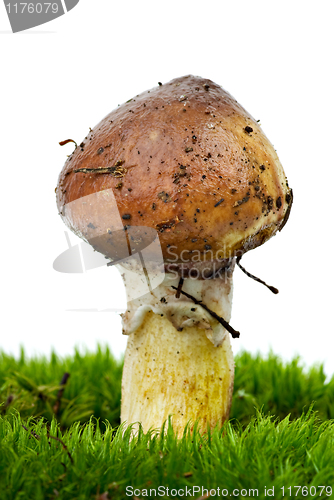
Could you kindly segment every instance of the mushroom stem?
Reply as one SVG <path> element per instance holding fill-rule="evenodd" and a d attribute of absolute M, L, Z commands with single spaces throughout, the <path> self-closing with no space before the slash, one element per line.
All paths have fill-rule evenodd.
<path fill-rule="evenodd" d="M 202 432 L 221 424 L 228 418 L 231 404 L 234 376 L 234 363 L 230 340 L 230 336 L 219 322 L 202 307 L 183 296 L 179 299 L 175 299 L 175 291 L 170 286 L 172 282 L 178 284 L 178 279 L 167 278 L 162 284 L 144 298 L 133 301 L 123 319 L 124 333 L 130 333 L 126 349 L 122 385 L 121 421 L 133 425 L 136 430 L 140 421 L 145 432 L 151 428 L 159 430 L 171 414 L 173 427 L 181 437 L 186 424 L 191 420 L 191 429 L 195 421 L 199 420 L 199 428 Z M 232 298 L 232 270 L 222 278 L 210 280 L 200 280 L 184 279 L 183 289 L 203 302 L 218 315 L 230 321 Z"/>

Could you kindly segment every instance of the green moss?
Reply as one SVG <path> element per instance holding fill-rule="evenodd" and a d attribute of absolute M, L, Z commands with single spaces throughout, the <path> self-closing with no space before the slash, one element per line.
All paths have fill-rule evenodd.
<path fill-rule="evenodd" d="M 320 493 L 320 486 L 332 487 L 334 480 L 334 421 L 320 423 L 313 412 L 291 421 L 287 418 L 279 422 L 259 414 L 244 428 L 227 424 L 221 429 L 217 429 L 204 436 L 186 431 L 182 439 L 176 439 L 171 428 L 163 435 L 155 433 L 140 434 L 131 440 L 129 431 L 120 427 L 116 431 L 107 423 L 103 435 L 93 419 L 85 425 L 74 424 L 62 433 L 55 420 L 48 426 L 41 420 L 24 422 L 23 426 L 19 415 L 8 415 L 0 419 L 0 499 L 94 499 L 103 500 L 128 498 L 145 497 L 145 491 L 140 494 L 136 489 L 148 491 L 160 488 L 162 492 L 181 489 L 179 499 L 187 486 L 193 497 L 199 499 L 203 493 L 196 488 L 228 490 L 229 494 L 234 490 L 253 491 L 248 497 L 266 498 L 265 491 L 274 488 L 276 500 L 283 498 L 281 487 L 304 485 L 304 493 L 296 498 L 319 498 L 319 495 L 304 495 L 311 489 Z M 149 498 L 160 498 L 154 492 Z M 322 498 L 329 498 L 324 491 Z M 165 494 L 161 498 L 171 498 Z M 59 440 L 50 439 L 51 435 Z"/>
<path fill-rule="evenodd" d="M 63 392 L 59 409 L 56 416 L 63 429 L 75 422 L 87 422 L 92 415 L 102 421 L 107 420 L 114 426 L 119 424 L 121 390 L 122 361 L 117 361 L 108 349 L 99 347 L 96 352 L 81 354 L 77 350 L 73 355 L 61 359 L 54 352 L 49 358 L 43 357 L 27 359 L 22 351 L 19 360 L 0 352 L 0 400 L 3 415 L 11 408 L 16 408 L 24 419 L 30 416 L 43 417 L 49 421 L 55 416 L 53 409 L 55 405 L 61 379 L 67 371 L 70 375 Z M 305 370 L 297 357 L 287 364 L 272 353 L 266 358 L 244 352 L 236 357 L 236 366 L 233 402 L 230 416 L 233 421 L 237 420 L 245 426 L 260 408 L 264 413 L 283 418 L 289 414 L 294 418 L 299 417 L 312 402 L 320 420 L 334 419 L 334 377 L 327 382 L 321 365 Z"/>
<path fill-rule="evenodd" d="M 269 498 L 265 493 L 274 489 L 274 498 L 328 498 L 332 496 L 329 488 L 334 485 L 334 378 L 327 382 L 321 365 L 306 371 L 297 358 L 286 364 L 272 353 L 266 358 L 251 355 L 245 352 L 236 357 L 235 388 L 230 422 L 204 436 L 186 429 L 182 439 L 177 440 L 170 426 L 162 435 L 153 432 L 130 439 L 130 430 L 119 425 L 122 361 L 116 361 L 107 348 L 99 348 L 96 353 L 76 353 L 61 360 L 55 353 L 50 357 L 27 359 L 22 351 L 19 360 L 0 352 L 0 499 L 62 499 L 67 500 L 145 498 L 180 498 L 188 487 L 188 498 L 198 499 L 210 489 L 222 491 L 235 498 Z M 59 402 L 59 385 L 65 373 L 70 374 Z M 176 496 L 171 494 L 172 489 L 181 490 Z M 296 496 L 298 485 L 305 487 Z M 145 489 L 142 494 L 132 488 Z M 236 489 L 240 490 L 238 495 L 231 493 Z"/>

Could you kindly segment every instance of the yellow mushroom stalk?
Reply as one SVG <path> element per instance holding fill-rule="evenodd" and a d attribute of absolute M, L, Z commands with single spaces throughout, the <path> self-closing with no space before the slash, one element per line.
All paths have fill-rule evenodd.
<path fill-rule="evenodd" d="M 174 429 L 181 435 L 189 420 L 192 427 L 197 419 L 203 432 L 222 423 L 229 417 L 233 389 L 234 371 L 234 362 L 229 333 L 225 329 L 208 311 L 184 295 L 177 299 L 174 294 L 179 280 L 171 274 L 166 276 L 164 282 L 151 293 L 129 303 L 127 310 L 123 317 L 123 332 L 129 335 L 125 357 L 122 386 L 121 422 L 141 422 L 144 431 L 159 428 L 171 415 Z M 218 315 L 229 321 L 231 313 L 233 285 L 232 281 L 233 263 L 230 269 L 224 272 L 224 277 L 208 280 L 184 279 L 182 290 L 207 306 Z"/>

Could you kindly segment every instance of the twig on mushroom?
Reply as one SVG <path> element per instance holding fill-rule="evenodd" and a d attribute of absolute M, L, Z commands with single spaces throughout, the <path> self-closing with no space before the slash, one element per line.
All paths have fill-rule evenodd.
<path fill-rule="evenodd" d="M 183 282 L 184 284 L 184 280 L 181 276 L 179 282 L 177 289 L 175 297 L 178 298 L 180 298 L 180 294 L 182 290 Z"/>
<path fill-rule="evenodd" d="M 272 293 L 277 294 L 279 293 L 279 290 L 276 288 L 267 284 L 262 280 L 248 272 L 242 265 L 241 267 L 240 261 L 242 257 L 243 256 L 238 256 L 236 262 L 239 267 L 247 276 L 260 283 L 266 286 Z"/>
<path fill-rule="evenodd" d="M 59 142 L 59 145 L 63 146 L 71 142 L 73 142 L 74 143 L 76 148 L 78 147 L 76 141 L 75 141 L 71 139 L 69 139 Z"/>
<path fill-rule="evenodd" d="M 186 292 L 180 290 L 180 293 L 184 295 L 190 299 L 196 304 L 199 305 L 208 312 L 230 333 L 231 333 L 233 339 L 234 338 L 239 338 L 241 333 L 235 330 L 230 326 L 228 322 L 227 322 L 213 311 L 206 306 L 203 302 L 198 300 L 194 297 Z M 173 289 L 177 290 L 180 289 L 173 286 L 172 286 Z"/>
<path fill-rule="evenodd" d="M 89 168 L 82 168 L 73 170 L 74 173 L 82 173 L 86 174 L 87 173 L 104 174 L 109 173 L 113 175 L 115 177 L 122 177 L 127 173 L 127 169 L 123 167 L 119 166 L 115 166 L 111 167 L 107 167 Z"/>

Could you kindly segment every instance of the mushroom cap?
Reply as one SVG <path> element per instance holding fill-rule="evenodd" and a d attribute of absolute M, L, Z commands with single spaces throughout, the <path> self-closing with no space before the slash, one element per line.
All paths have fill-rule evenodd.
<path fill-rule="evenodd" d="M 191 262 L 189 266 L 219 259 L 225 261 L 236 255 L 240 255 L 262 244 L 282 228 L 288 217 L 292 201 L 292 194 L 278 156 L 256 120 L 240 106 L 234 98 L 220 86 L 208 79 L 188 75 L 173 80 L 134 97 L 107 115 L 87 136 L 68 158 L 60 174 L 56 191 L 58 209 L 64 221 L 74 232 L 87 241 L 95 239 L 94 248 L 107 256 L 123 254 L 121 238 L 115 237 L 111 243 L 110 234 L 119 234 L 120 222 L 128 229 L 143 226 L 158 232 L 164 261 L 177 267 L 182 262 Z M 117 207 L 100 201 L 94 213 L 87 215 L 87 205 L 77 203 L 69 216 L 65 205 L 87 196 L 96 194 L 108 189 Z M 134 247 L 141 244 L 132 237 Z M 79 169 L 99 169 L 92 172 Z M 117 209 L 122 219 L 116 217 Z"/>

